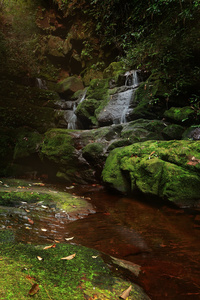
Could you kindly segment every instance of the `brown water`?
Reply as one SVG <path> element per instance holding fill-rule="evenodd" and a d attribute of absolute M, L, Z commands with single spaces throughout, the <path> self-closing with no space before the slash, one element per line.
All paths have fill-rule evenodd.
<path fill-rule="evenodd" d="M 179 300 L 191 299 L 193 300 L 200 299 L 200 210 L 179 209 L 165 205 L 155 204 L 155 200 L 151 199 L 141 199 L 124 197 L 120 195 L 114 195 L 107 192 L 100 186 L 76 186 L 73 192 L 88 199 L 94 205 L 96 212 L 87 216 L 77 216 L 77 220 L 73 222 L 67 218 L 65 214 L 59 213 L 50 208 L 39 208 L 33 204 L 27 208 L 28 212 L 9 208 L 7 212 L 1 215 L 0 220 L 0 225 L 12 228 L 16 231 L 17 240 L 32 243 L 50 243 L 56 240 L 62 242 L 66 242 L 65 238 L 74 237 L 70 242 L 94 248 L 116 257 L 124 259 L 140 265 L 142 270 L 138 278 L 127 271 L 126 277 L 143 287 L 146 292 L 152 300 L 169 299 Z M 29 223 L 32 219 L 34 224 Z"/>

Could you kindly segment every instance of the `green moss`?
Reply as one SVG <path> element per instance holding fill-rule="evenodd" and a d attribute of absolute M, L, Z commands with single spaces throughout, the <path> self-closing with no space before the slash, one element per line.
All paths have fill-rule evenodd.
<path fill-rule="evenodd" d="M 118 157 L 118 153 L 120 152 L 120 149 L 113 149 L 115 150 L 111 151 L 106 161 L 106 164 L 103 170 L 102 174 L 102 178 L 105 184 L 109 185 L 110 187 L 115 189 L 121 192 L 129 192 L 130 190 L 130 185 L 129 183 L 123 175 L 120 168 L 120 161 Z"/>
<path fill-rule="evenodd" d="M 14 242 L 15 238 L 14 234 L 12 230 L 8 230 L 8 229 L 6 230 L 0 230 L 0 243 L 10 242 Z"/>
<path fill-rule="evenodd" d="M 87 98 L 92 98 L 98 100 L 103 100 L 106 94 L 107 94 L 107 90 L 109 87 L 108 80 L 106 79 L 95 79 L 91 80 L 91 81 L 87 91 Z"/>
<path fill-rule="evenodd" d="M 143 192 L 143 193 L 156 195 L 164 199 L 167 199 L 179 205 L 195 205 L 199 200 L 200 168 L 200 142 L 180 141 L 146 141 L 148 142 L 138 143 L 111 151 L 106 161 L 102 174 L 104 182 L 113 188 L 122 191 L 127 192 L 131 189 L 132 191 L 139 190 Z"/>
<path fill-rule="evenodd" d="M 84 89 L 84 88 L 81 78 L 77 76 L 72 76 L 64 79 L 58 83 L 58 91 L 61 93 L 69 94 L 70 95 L 79 90 Z"/>
<path fill-rule="evenodd" d="M 184 127 L 176 124 L 171 124 L 167 126 L 163 129 L 162 133 L 163 135 L 166 139 L 179 139 L 177 140 L 181 139 L 184 131 L 185 130 Z"/>
<path fill-rule="evenodd" d="M 103 143 L 99 143 L 96 142 L 92 143 L 91 143 L 85 146 L 82 150 L 83 157 L 87 159 L 89 161 L 98 162 L 98 158 L 99 160 L 102 156 L 104 152 L 104 148 L 102 144 Z"/>
<path fill-rule="evenodd" d="M 77 106 L 76 113 L 80 120 L 83 122 L 85 121 L 90 123 L 92 125 L 97 125 L 97 121 L 95 116 L 94 115 L 95 109 L 100 105 L 100 101 L 93 99 L 90 98 L 90 99 L 87 98 Z"/>
<path fill-rule="evenodd" d="M 176 122 L 180 123 L 190 119 L 195 116 L 194 108 L 193 110 L 190 106 L 187 106 L 183 107 L 171 107 L 169 110 L 165 111 L 164 115 L 165 117 L 170 119 Z"/>
<path fill-rule="evenodd" d="M 115 77 L 117 79 L 120 74 L 124 74 L 126 70 L 125 64 L 122 62 L 113 62 L 104 70 L 103 75 L 104 78 L 108 78 Z"/>
<path fill-rule="evenodd" d="M 82 198 L 76 197 L 68 193 L 57 191 L 59 190 L 50 189 L 42 185 L 32 182 L 23 181 L 19 180 L 4 180 L 4 182 L 9 187 L 1 186 L 0 189 L 0 205 L 5 206 L 20 206 L 22 201 L 29 203 L 33 203 L 42 202 L 43 204 L 51 207 L 54 206 L 58 209 L 63 209 L 69 213 L 79 212 L 87 210 L 92 208 L 91 204 Z"/>
<path fill-rule="evenodd" d="M 86 97 L 84 101 L 78 105 L 76 112 L 78 117 L 79 117 L 82 122 L 87 124 L 88 125 L 98 125 L 97 119 L 97 115 L 108 102 L 109 100 L 109 95 L 108 90 L 109 86 L 108 81 L 107 79 L 92 79 L 90 83 L 89 88 L 88 86 Z"/>
<path fill-rule="evenodd" d="M 20 245 L 6 244 L 1 244 L 0 254 L 1 260 L 0 270 L 1 274 L 0 282 L 1 286 L 0 295 L 1 299 L 27 299 L 29 291 L 34 283 L 39 284 L 39 291 L 32 297 L 43 299 L 78 299 L 82 300 L 86 297 L 97 297 L 100 299 L 118 299 L 122 292 L 127 289 L 130 283 L 113 275 L 100 256 L 98 251 L 75 245 L 65 245 L 57 244 L 55 248 L 44 250 L 42 246 Z M 130 299 L 140 300 L 145 299 L 149 299 L 137 285 L 132 284 L 133 289 L 130 294 Z M 67 261 L 60 258 L 76 253 L 75 258 Z M 37 256 L 43 257 L 42 261 L 37 260 Z"/>
<path fill-rule="evenodd" d="M 73 159 L 75 156 L 75 149 L 73 146 L 73 141 L 70 135 L 67 130 L 57 129 L 53 129 L 47 132 L 46 132 L 40 153 L 43 157 L 45 157 L 54 162 L 61 164 L 72 164 L 74 163 Z"/>
<path fill-rule="evenodd" d="M 43 137 L 37 132 L 28 131 L 27 129 L 22 128 L 19 132 L 17 136 L 17 140 L 15 146 L 13 158 L 15 159 L 28 157 L 31 154 L 39 151 L 39 148 L 42 142 Z"/>

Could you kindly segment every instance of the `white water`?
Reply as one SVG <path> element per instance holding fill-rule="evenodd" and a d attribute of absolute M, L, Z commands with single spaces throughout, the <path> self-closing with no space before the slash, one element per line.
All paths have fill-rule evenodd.
<path fill-rule="evenodd" d="M 40 89 L 47 89 L 46 83 L 45 80 L 44 80 L 40 78 L 36 78 L 36 86 Z"/>
<path fill-rule="evenodd" d="M 72 109 L 73 111 L 71 116 L 69 120 L 68 121 L 68 127 L 66 128 L 71 129 L 77 129 L 77 117 L 75 113 L 77 105 L 75 102 L 73 105 L 73 109 Z M 85 97 L 86 97 L 87 89 L 86 89 L 83 94 L 79 102 L 77 103 L 79 104 L 84 101 Z"/>
<path fill-rule="evenodd" d="M 122 112 L 120 123 L 121 124 L 126 123 L 127 121 L 127 117 L 126 117 L 129 110 L 130 103 L 133 98 L 136 91 L 136 89 L 132 90 L 129 90 L 130 94 L 131 95 L 127 98 L 127 102 L 125 107 Z"/>
<path fill-rule="evenodd" d="M 77 121 L 77 117 L 75 113 L 76 107 L 76 103 L 74 103 L 73 106 L 73 112 L 69 120 L 68 121 L 68 127 L 66 128 L 71 129 L 76 129 L 77 127 L 77 123 L 76 125 Z"/>
<path fill-rule="evenodd" d="M 125 82 L 125 86 L 127 86 L 131 87 L 131 89 L 122 93 L 126 93 L 129 92 L 128 97 L 126 96 L 126 101 L 124 109 L 122 111 L 121 117 L 120 124 L 128 122 L 127 121 L 127 115 L 131 101 L 133 100 L 136 90 L 139 84 L 139 80 L 137 72 L 137 70 L 133 70 L 125 73 L 126 78 Z"/>
<path fill-rule="evenodd" d="M 139 84 L 139 80 L 137 72 L 137 70 L 130 70 L 132 71 L 127 71 L 125 74 L 126 78 L 125 82 L 125 86 L 131 86 L 133 88 L 137 87 Z"/>

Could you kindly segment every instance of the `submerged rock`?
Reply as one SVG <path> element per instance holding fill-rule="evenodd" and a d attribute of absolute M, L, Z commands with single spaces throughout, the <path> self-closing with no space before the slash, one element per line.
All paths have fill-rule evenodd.
<path fill-rule="evenodd" d="M 199 189 L 200 181 L 200 142 L 182 141 L 148 141 L 141 143 L 136 143 L 126 147 L 113 150 L 108 156 L 102 175 L 104 183 L 110 187 L 124 193 L 140 191 L 145 194 L 154 195 L 167 200 L 171 201 L 180 206 L 186 206 L 199 205 L 200 203 Z"/>

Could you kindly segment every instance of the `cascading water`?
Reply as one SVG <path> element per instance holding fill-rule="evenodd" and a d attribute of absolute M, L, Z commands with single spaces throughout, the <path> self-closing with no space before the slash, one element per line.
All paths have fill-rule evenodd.
<path fill-rule="evenodd" d="M 77 124 L 77 117 L 75 113 L 76 107 L 76 103 L 73 104 L 72 114 L 69 120 L 68 121 L 68 127 L 66 128 L 71 129 L 76 129 L 77 127 L 76 122 Z"/>
<path fill-rule="evenodd" d="M 125 73 L 126 78 L 125 82 L 125 86 L 130 86 L 131 88 L 131 89 L 125 92 L 122 92 L 127 94 L 126 97 L 126 101 L 124 109 L 123 109 L 121 117 L 120 124 L 128 122 L 127 121 L 127 117 L 126 117 L 128 112 L 131 101 L 132 100 L 133 100 L 136 90 L 139 84 L 139 80 L 137 72 L 137 70 L 133 70 Z"/>
<path fill-rule="evenodd" d="M 133 88 L 137 87 L 139 84 L 139 80 L 137 70 L 131 70 L 133 71 L 129 71 L 125 73 L 126 78 L 125 82 L 125 86 L 131 86 Z"/>
<path fill-rule="evenodd" d="M 73 102 L 72 110 L 72 114 L 68 121 L 68 127 L 66 128 L 71 129 L 77 129 L 77 117 L 75 113 L 77 105 L 76 101 L 74 104 Z M 87 89 L 86 89 L 78 102 L 78 104 L 79 104 L 84 101 L 85 97 L 86 97 Z"/>
<path fill-rule="evenodd" d="M 46 83 L 45 80 L 44 80 L 40 78 L 36 78 L 36 86 L 40 89 L 47 89 Z"/>
<path fill-rule="evenodd" d="M 124 74 L 125 78 L 125 85 L 118 88 L 118 92 L 111 95 L 109 103 L 105 106 L 103 110 L 98 114 L 97 119 L 100 126 L 106 126 L 112 124 L 119 124 L 127 122 L 127 116 L 130 110 L 130 106 L 132 105 L 134 98 L 135 92 L 139 84 L 138 70 L 131 70 L 133 71 L 129 71 Z"/>

